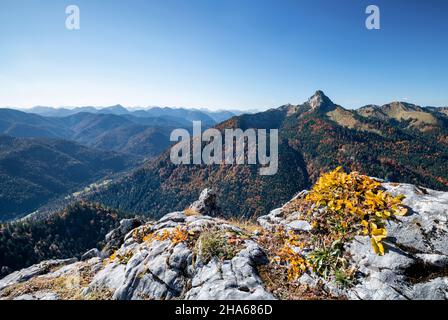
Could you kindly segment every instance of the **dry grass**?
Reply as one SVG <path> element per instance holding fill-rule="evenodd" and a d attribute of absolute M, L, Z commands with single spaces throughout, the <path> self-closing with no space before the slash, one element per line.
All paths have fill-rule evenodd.
<path fill-rule="evenodd" d="M 258 270 L 260 277 L 264 283 L 267 290 L 273 294 L 276 298 L 284 300 L 345 300 L 345 298 L 337 297 L 332 296 L 330 293 L 326 292 L 322 284 L 320 284 L 316 287 L 311 287 L 307 285 L 295 283 L 288 281 L 287 272 L 283 269 L 273 267 L 269 265 L 258 266 Z"/>
<path fill-rule="evenodd" d="M 200 257 L 206 263 L 210 261 L 214 256 L 220 260 L 230 260 L 239 253 L 243 246 L 243 244 L 247 236 L 230 230 L 211 228 L 202 231 L 195 243 L 193 249 L 195 256 Z"/>
<path fill-rule="evenodd" d="M 187 216 L 195 216 L 200 215 L 200 213 L 194 209 L 189 207 L 190 208 L 186 208 L 184 211 L 184 214 Z"/>
<path fill-rule="evenodd" d="M 366 131 L 375 133 L 381 135 L 381 131 L 378 130 L 356 119 L 352 112 L 338 108 L 327 113 L 330 119 L 342 126 L 347 128 L 354 129 L 361 131 Z"/>
<path fill-rule="evenodd" d="M 228 223 L 239 228 L 245 232 L 249 234 L 253 234 L 255 232 L 261 232 L 263 228 L 259 225 L 255 219 L 248 219 L 240 217 L 233 217 L 228 219 L 227 220 Z"/>
<path fill-rule="evenodd" d="M 2 292 L 2 298 L 13 299 L 26 294 L 34 294 L 38 292 L 51 292 L 57 294 L 61 300 L 81 300 L 90 299 L 87 295 L 87 297 L 82 296 L 81 292 L 91 281 L 93 277 L 91 266 L 86 265 L 79 268 L 79 272 L 74 272 L 63 276 L 55 277 L 46 276 L 44 275 L 35 277 L 25 282 L 19 283 L 6 288 Z M 92 297 L 99 296 L 99 295 L 93 292 Z"/>

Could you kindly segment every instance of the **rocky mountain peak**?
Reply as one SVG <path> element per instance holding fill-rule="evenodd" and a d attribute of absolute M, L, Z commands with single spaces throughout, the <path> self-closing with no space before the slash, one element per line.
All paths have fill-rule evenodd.
<path fill-rule="evenodd" d="M 333 107 L 334 107 L 334 103 L 331 100 L 331 99 L 326 96 L 323 91 L 319 90 L 315 92 L 315 94 L 308 99 L 307 104 L 314 110 L 323 110 L 327 111 Z"/>

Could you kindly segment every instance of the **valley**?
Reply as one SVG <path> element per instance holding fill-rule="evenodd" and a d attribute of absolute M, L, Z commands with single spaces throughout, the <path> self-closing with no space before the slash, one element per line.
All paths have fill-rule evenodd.
<path fill-rule="evenodd" d="M 12 109 L 0 109 L 0 221 L 15 219 L 39 210 L 43 214 L 59 209 L 78 198 L 80 192 L 91 191 L 87 188 L 138 167 L 146 160 L 156 157 L 171 145 L 169 137 L 171 131 L 179 127 L 191 132 L 193 120 L 204 121 L 205 126 L 213 126 L 216 122 L 212 117 L 219 119 L 233 116 L 232 112 L 213 112 L 184 109 L 158 108 L 136 111 L 129 111 L 123 107 L 116 106 L 100 109 L 90 107 L 70 109 L 59 109 L 38 107 L 25 112 Z M 75 193 L 70 197 L 66 198 L 70 193 Z"/>

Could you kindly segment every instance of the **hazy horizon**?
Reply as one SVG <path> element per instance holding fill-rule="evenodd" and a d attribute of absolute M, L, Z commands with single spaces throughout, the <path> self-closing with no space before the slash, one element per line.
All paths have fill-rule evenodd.
<path fill-rule="evenodd" d="M 127 106 L 121 103 L 110 105 L 98 105 L 62 106 L 55 106 L 37 105 L 29 107 L 5 106 L 0 106 L 0 108 L 4 108 L 20 110 L 24 111 L 33 109 L 34 108 L 41 108 L 64 109 L 73 110 L 79 108 L 93 108 L 99 110 L 105 109 L 107 108 L 120 106 L 130 111 L 145 110 L 153 108 L 187 109 L 192 110 L 205 110 L 211 112 L 233 111 L 246 112 L 260 112 L 290 104 L 293 105 L 299 105 L 306 102 L 307 98 L 304 101 L 295 103 L 288 102 L 275 106 L 254 107 L 240 108 L 208 107 L 181 106 L 161 105 L 133 106 Z M 417 104 L 412 101 L 408 101 L 408 99 L 392 99 L 385 102 L 377 104 L 375 103 L 369 103 L 357 106 L 345 106 L 333 100 L 331 96 L 328 97 L 336 104 L 340 105 L 344 108 L 349 109 L 357 109 L 369 105 L 376 105 L 380 106 L 395 102 L 400 102 L 414 104 L 423 107 L 436 107 L 441 108 L 448 107 L 448 103 L 444 105 Z"/>

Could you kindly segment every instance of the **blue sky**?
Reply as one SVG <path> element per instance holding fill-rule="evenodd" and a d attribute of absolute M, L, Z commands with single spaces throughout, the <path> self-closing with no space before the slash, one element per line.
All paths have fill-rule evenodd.
<path fill-rule="evenodd" d="M 333 100 L 349 109 L 371 103 L 381 104 L 396 100 L 404 100 L 422 105 L 448 106 L 448 1 L 386 0 L 311 0 L 128 0 L 124 1 L 100 0 L 0 0 L 0 106 L 29 107 L 36 105 L 66 106 L 122 104 L 126 106 L 148 106 L 152 105 L 243 109 L 275 107 L 287 103 L 302 103 L 317 89 L 321 89 Z M 65 7 L 71 4 L 78 5 L 81 11 L 81 30 L 71 32 L 65 28 Z M 365 25 L 365 9 L 370 4 L 378 5 L 381 11 L 381 30 L 366 30 Z"/>

